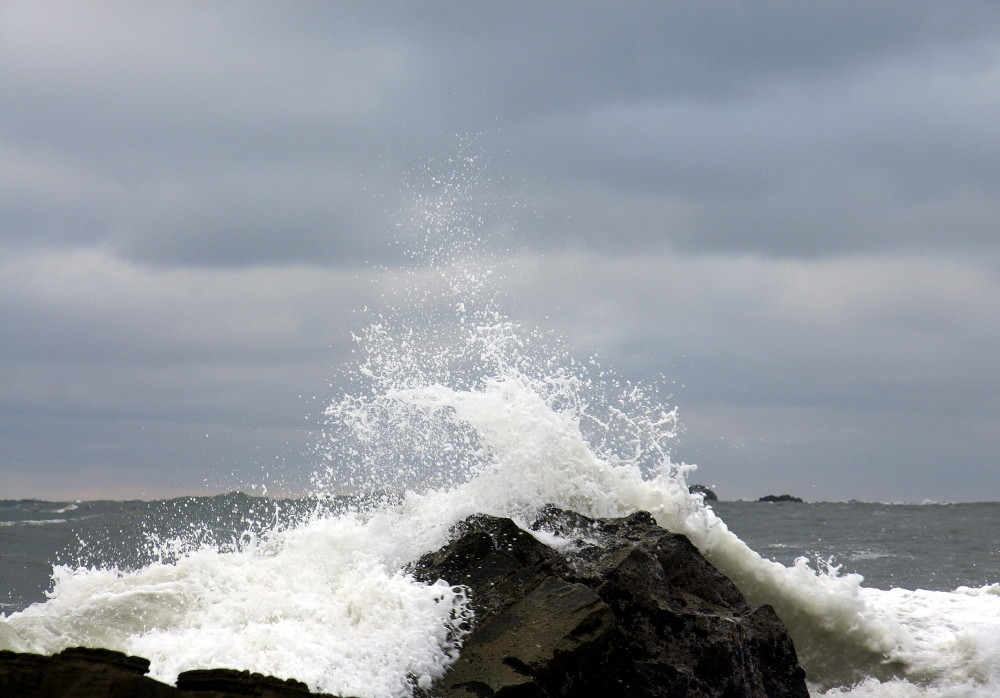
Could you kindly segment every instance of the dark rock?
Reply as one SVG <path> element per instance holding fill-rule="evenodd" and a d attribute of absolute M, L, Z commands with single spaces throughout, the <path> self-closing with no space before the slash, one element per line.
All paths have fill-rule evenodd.
<path fill-rule="evenodd" d="M 127 698 L 133 696 L 156 698 L 171 698 L 178 695 L 176 689 L 145 676 L 149 666 L 148 660 L 104 649 L 71 648 L 51 656 L 0 651 L 0 695 L 22 698 L 60 698 L 64 696 L 76 698 Z"/>
<path fill-rule="evenodd" d="M 572 541 L 562 556 L 504 518 L 473 516 L 456 529 L 457 538 L 443 549 L 421 559 L 414 568 L 419 577 L 467 585 L 477 620 L 458 660 L 430 691 L 431 696 L 487 698 L 621 696 L 647 697 L 688 696 L 805 697 L 809 695 L 787 630 L 768 605 L 754 609 L 733 584 L 704 559 L 685 537 L 665 531 L 644 511 L 619 519 L 594 519 L 549 506 L 531 528 L 550 531 Z"/>
<path fill-rule="evenodd" d="M 712 488 L 708 486 L 699 484 L 694 484 L 689 486 L 689 492 L 692 494 L 697 494 L 699 493 L 703 495 L 704 501 L 718 501 L 718 497 Z"/>
<path fill-rule="evenodd" d="M 617 686 L 614 677 L 602 676 L 596 683 L 591 676 L 581 677 L 578 665 L 584 663 L 593 666 L 615 666 L 624 659 L 619 648 L 622 642 L 609 609 L 592 590 L 581 584 L 570 584 L 556 577 L 545 577 L 515 602 L 492 616 L 466 643 L 459 660 L 446 676 L 444 695 L 491 696 L 513 692 L 519 695 L 545 695 L 538 692 L 539 684 L 559 689 L 554 695 L 576 696 L 598 687 L 603 695 L 612 695 Z"/>
<path fill-rule="evenodd" d="M 803 499 L 787 494 L 780 495 L 767 495 L 758 499 L 757 502 L 768 502 L 770 503 L 781 502 L 805 503 Z"/>
<path fill-rule="evenodd" d="M 578 665 L 582 663 L 591 667 L 619 666 L 626 662 L 624 640 L 607 604 L 588 586 L 569 580 L 572 570 L 564 557 L 509 520 L 477 514 L 455 528 L 459 537 L 437 552 L 425 556 L 414 566 L 415 575 L 429 581 L 445 578 L 449 583 L 466 585 L 471 590 L 470 601 L 476 615 L 476 627 L 463 646 L 459 659 L 432 690 L 430 695 L 488 697 L 620 695 L 620 681 L 614 674 L 581 674 Z M 578 521 L 562 522 L 568 532 Z"/>
<path fill-rule="evenodd" d="M 258 673 L 228 669 L 206 669 L 181 672 L 176 683 L 180 697 L 195 694 L 200 697 L 249 696 L 264 698 L 298 698 L 321 695 L 311 693 L 305 683 L 292 679 L 284 680 L 271 676 L 265 676 Z"/>
<path fill-rule="evenodd" d="M 471 600 L 477 619 L 484 619 L 508 605 L 511 599 L 521 597 L 544 578 L 557 576 L 568 570 L 566 561 L 553 549 L 540 542 L 509 519 L 475 514 L 456 526 L 452 532 L 454 539 L 442 549 L 424 556 L 413 568 L 416 577 L 428 582 L 444 579 L 454 585 L 463 585 L 478 591 Z"/>
<path fill-rule="evenodd" d="M 327 694 L 314 694 L 301 682 L 226 669 L 197 670 L 182 673 L 175 687 L 157 681 L 145 675 L 149 668 L 149 660 L 109 650 L 77 647 L 68 649 L 51 656 L 0 651 L 0 696 L 15 698 L 229 698 L 242 697 L 265 698 L 302 698 L 306 696 L 322 697 Z"/>

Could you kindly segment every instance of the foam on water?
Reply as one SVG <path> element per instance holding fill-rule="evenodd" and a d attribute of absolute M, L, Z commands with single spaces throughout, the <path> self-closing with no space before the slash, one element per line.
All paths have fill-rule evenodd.
<path fill-rule="evenodd" d="M 137 570 L 57 567 L 49 600 L 0 619 L 0 647 L 49 653 L 75 644 L 109 647 L 151 658 L 153 676 L 170 681 L 183 669 L 223 666 L 301 679 L 317 690 L 361 696 L 403 696 L 441 674 L 455 657 L 469 613 L 463 591 L 447 584 L 421 585 L 405 572 L 406 563 L 446 542 L 451 525 L 472 513 L 487 512 L 526 523 L 547 502 L 594 516 L 617 516 L 646 509 L 666 528 L 683 533 L 755 603 L 771 603 L 789 627 L 815 692 L 833 696 L 983 696 L 1000 694 L 1000 586 L 942 592 L 866 589 L 858 576 L 811 568 L 803 559 L 789 568 L 764 558 L 744 544 L 686 485 L 692 466 L 672 463 L 668 453 L 677 428 L 677 413 L 660 405 L 655 392 L 614 377 L 595 361 L 578 362 L 548 334 L 519 326 L 500 312 L 494 272 L 484 263 L 475 241 L 481 221 L 469 214 L 467 180 L 452 176 L 416 193 L 413 220 L 426 249 L 357 338 L 358 365 L 347 373 L 350 390 L 330 406 L 313 484 L 318 496 L 344 491 L 397 493 L 383 505 L 336 515 L 317 515 L 295 527 L 245 539 L 236 549 L 196 548 Z"/>
<path fill-rule="evenodd" d="M 45 519 L 43 520 L 31 520 L 9 521 L 0 521 L 0 527 L 8 527 L 25 525 L 34 526 L 57 525 L 66 523 L 66 519 Z"/>
<path fill-rule="evenodd" d="M 22 651 L 51 652 L 73 645 L 103 646 L 151 658 L 153 676 L 172 682 L 181 670 L 224 666 L 298 678 L 315 688 L 351 695 L 392 696 L 408 694 L 411 679 L 437 675 L 450 660 L 461 634 L 456 626 L 466 615 L 463 592 L 444 583 L 428 586 L 416 582 L 399 568 L 414 552 L 387 524 L 386 517 L 370 523 L 348 513 L 337 518 L 321 519 L 247 543 L 241 551 L 223 552 L 207 548 L 188 553 L 172 564 L 157 563 L 132 573 L 114 570 L 57 568 L 51 600 L 11 615 L 1 626 L 0 644 Z"/>

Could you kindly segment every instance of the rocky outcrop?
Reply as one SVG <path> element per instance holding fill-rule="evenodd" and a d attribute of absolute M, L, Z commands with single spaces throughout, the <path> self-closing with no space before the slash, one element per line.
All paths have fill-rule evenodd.
<path fill-rule="evenodd" d="M 531 528 L 558 534 L 563 555 L 508 520 L 479 515 L 462 522 L 452 543 L 420 560 L 414 570 L 420 576 L 468 586 L 476 617 L 475 627 L 466 639 L 460 658 L 428 694 L 442 698 L 467 698 L 629 696 L 648 698 L 679 696 L 803 697 L 809 695 L 787 630 L 768 605 L 753 609 L 733 584 L 704 559 L 687 539 L 658 527 L 650 515 L 642 512 L 620 519 L 596 519 L 549 507 Z"/>
<path fill-rule="evenodd" d="M 180 673 L 176 683 L 179 697 L 192 698 L 226 698 L 232 696 L 250 696 L 262 698 L 304 698 L 308 696 L 315 698 L 337 698 L 328 694 L 311 693 L 305 683 L 292 679 L 284 680 L 271 676 L 265 676 L 258 673 L 228 669 L 206 669 L 204 670 L 192 670 Z"/>
<path fill-rule="evenodd" d="M 181 673 L 175 687 L 157 681 L 145 675 L 149 668 L 149 660 L 109 650 L 77 647 L 68 649 L 51 656 L 0 651 L 0 696 L 22 698 L 300 698 L 307 696 L 323 698 L 327 694 L 312 694 L 302 682 L 225 669 L 195 670 Z"/>
<path fill-rule="evenodd" d="M 798 497 L 787 494 L 780 495 L 767 495 L 758 499 L 758 502 L 778 503 L 781 502 L 804 503 L 804 500 Z"/>
<path fill-rule="evenodd" d="M 114 698 L 129 696 L 164 698 L 176 696 L 176 689 L 145 676 L 149 666 L 149 660 L 103 649 L 71 648 L 52 656 L 0 651 L 0 695 L 24 698 L 60 698 L 64 696 L 96 696 Z"/>

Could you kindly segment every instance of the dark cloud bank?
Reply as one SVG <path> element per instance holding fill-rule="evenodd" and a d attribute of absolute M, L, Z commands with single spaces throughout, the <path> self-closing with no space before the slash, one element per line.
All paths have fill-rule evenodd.
<path fill-rule="evenodd" d="M 315 413 L 336 393 L 337 367 L 347 360 L 358 307 L 377 302 L 394 267 L 405 261 L 393 239 L 404 222 L 413 180 L 440 171 L 470 142 L 489 161 L 487 236 L 504 235 L 511 312 L 526 323 L 556 327 L 582 356 L 597 351 L 629 378 L 665 376 L 686 428 L 676 452 L 729 499 L 790 490 L 809 499 L 994 500 L 1000 490 L 1000 236 L 1000 11 L 993 2 L 946 3 L 295 3 L 5 3 L 0 11 L 0 321 L 0 497 L 126 497 L 216 491 L 308 473 Z"/>

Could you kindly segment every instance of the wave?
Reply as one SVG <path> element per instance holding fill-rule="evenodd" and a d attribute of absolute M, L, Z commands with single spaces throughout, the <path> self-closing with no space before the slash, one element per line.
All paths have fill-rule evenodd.
<path fill-rule="evenodd" d="M 443 673 L 460 649 L 463 625 L 470 613 L 462 587 L 420 584 L 406 572 L 406 563 L 446 542 L 451 525 L 476 512 L 507 516 L 525 525 L 547 503 L 600 518 L 648 510 L 664 528 L 684 534 L 756 604 L 770 603 L 789 627 L 814 693 L 830 696 L 983 696 L 1000 694 L 1000 586 L 947 592 L 866 589 L 860 576 L 811 567 L 803 558 L 788 567 L 762 557 L 738 537 L 686 484 L 695 466 L 671 462 L 670 451 L 677 429 L 677 412 L 659 402 L 656 389 L 621 380 L 595 360 L 578 361 L 549 334 L 520 326 L 499 312 L 493 272 L 476 255 L 467 221 L 441 218 L 463 189 L 450 179 L 446 191 L 417 193 L 414 210 L 427 210 L 430 266 L 411 269 L 389 296 L 404 302 L 378 311 L 356 338 L 359 362 L 344 374 L 349 390 L 326 411 L 324 437 L 317 447 L 312 493 L 319 501 L 347 492 L 398 492 L 380 503 L 333 514 L 320 512 L 287 529 L 245 534 L 236 548 L 197 547 L 133 571 L 95 567 L 56 567 L 50 599 L 0 619 L 0 648 L 50 653 L 72 645 L 103 646 L 151 658 L 153 676 L 171 682 L 180 670 L 224 666 L 303 680 L 315 691 L 377 697 L 405 696 Z"/>
<path fill-rule="evenodd" d="M 34 526 L 53 525 L 63 524 L 67 523 L 67 519 L 48 519 L 44 520 L 31 520 L 9 521 L 0 521 L 0 527 L 10 527 L 24 525 Z"/>

